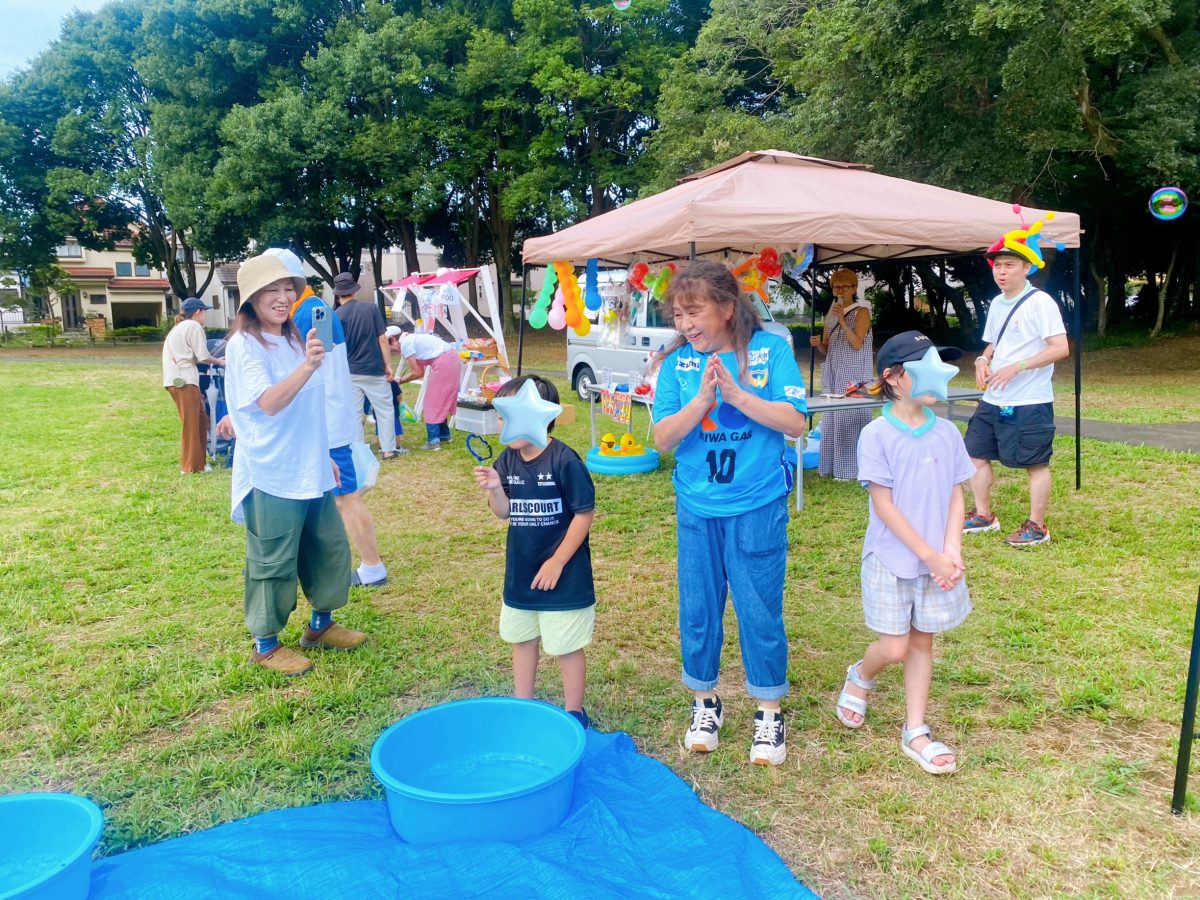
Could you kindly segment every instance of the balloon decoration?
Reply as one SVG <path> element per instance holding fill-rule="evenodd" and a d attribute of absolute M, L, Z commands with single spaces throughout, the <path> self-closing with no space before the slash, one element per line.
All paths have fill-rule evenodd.
<path fill-rule="evenodd" d="M 1013 204 L 1012 209 L 1018 216 L 1022 227 L 1007 232 L 986 250 L 989 255 L 1005 251 L 1016 255 L 1030 263 L 1034 271 L 1041 269 L 1045 264 L 1041 242 L 1042 236 L 1041 232 L 1046 222 L 1052 221 L 1055 217 L 1055 212 L 1047 212 L 1044 218 L 1027 226 L 1022 215 L 1022 207 L 1018 204 Z M 1066 246 L 1060 242 L 1055 244 L 1055 249 L 1064 250 Z M 989 257 L 989 266 L 995 262 Z"/>
<path fill-rule="evenodd" d="M 587 336 L 591 327 L 584 310 L 583 294 L 573 268 L 569 261 L 555 261 L 549 267 L 538 298 L 529 316 L 530 327 L 540 329 L 548 325 L 556 330 L 562 330 L 567 327 L 574 329 L 579 336 Z M 598 297 L 598 284 L 594 286 Z"/>
<path fill-rule="evenodd" d="M 586 308 L 590 311 L 595 311 L 600 309 L 603 303 L 603 299 L 599 291 L 599 270 L 598 259 L 592 258 L 586 263 L 586 285 L 584 295 Z"/>
<path fill-rule="evenodd" d="M 792 278 L 798 280 L 803 273 L 809 268 L 813 261 L 816 247 L 810 243 L 802 246 L 796 255 L 789 251 L 783 254 L 781 260 L 782 269 Z"/>
<path fill-rule="evenodd" d="M 629 283 L 635 291 L 647 292 L 646 277 L 650 271 L 649 265 L 643 262 L 635 263 L 630 270 L 628 278 Z"/>
<path fill-rule="evenodd" d="M 765 303 L 770 299 L 767 292 L 767 280 L 779 278 L 783 272 L 783 266 L 780 255 L 774 247 L 766 247 L 758 254 L 748 258 L 731 271 L 738 281 L 741 290 L 748 293 L 757 293 Z"/>
<path fill-rule="evenodd" d="M 647 290 L 652 297 L 661 301 L 667 292 L 671 280 L 678 271 L 678 265 L 673 262 L 669 262 L 655 274 L 645 277 L 644 281 Z"/>

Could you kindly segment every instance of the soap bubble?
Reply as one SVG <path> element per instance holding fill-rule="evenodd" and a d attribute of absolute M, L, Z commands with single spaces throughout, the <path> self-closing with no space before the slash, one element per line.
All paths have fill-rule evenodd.
<path fill-rule="evenodd" d="M 631 5 L 633 0 L 612 0 L 613 6 L 620 11 L 626 11 Z"/>
<path fill-rule="evenodd" d="M 1166 221 L 1170 221 L 1178 218 L 1186 211 L 1188 203 L 1187 195 L 1179 187 L 1163 187 L 1153 192 L 1149 201 L 1149 210 L 1155 218 Z"/>

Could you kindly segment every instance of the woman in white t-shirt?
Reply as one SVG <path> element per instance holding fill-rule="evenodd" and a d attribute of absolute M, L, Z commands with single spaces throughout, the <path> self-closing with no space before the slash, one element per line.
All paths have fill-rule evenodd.
<path fill-rule="evenodd" d="M 313 329 L 302 339 L 289 314 L 304 284 L 276 257 L 263 255 L 246 261 L 238 271 L 238 288 L 243 300 L 226 352 L 226 399 L 237 437 L 232 480 L 232 518 L 247 525 L 244 609 L 246 623 L 255 641 L 253 661 L 290 677 L 312 668 L 307 657 L 279 643 L 278 636 L 296 605 L 298 580 L 314 612 L 299 642 L 303 648 L 349 650 L 361 644 L 367 636 L 332 622 L 332 611 L 347 604 L 351 575 L 351 558 L 348 540 L 332 494 L 338 475 L 328 456 L 324 384 L 320 370 L 324 357 L 323 345 Z"/>
<path fill-rule="evenodd" d="M 162 359 L 163 385 L 174 401 L 182 424 L 180 462 L 182 474 L 189 474 L 207 471 L 211 468 L 206 464 L 209 423 L 200 390 L 198 364 L 222 365 L 224 361 L 213 357 L 209 354 L 203 319 L 205 311 L 211 308 L 198 298 L 188 298 L 183 303 L 175 325 L 168 334 L 163 346 Z"/>
<path fill-rule="evenodd" d="M 388 338 L 399 338 L 400 351 L 408 365 L 408 373 L 399 380 L 400 384 L 423 377 L 427 378 L 423 401 L 423 411 L 427 432 L 427 442 L 422 449 L 438 451 L 441 443 L 450 443 L 451 437 L 448 420 L 456 411 L 462 361 L 454 346 L 432 334 L 404 332 L 392 325 L 388 330 Z"/>

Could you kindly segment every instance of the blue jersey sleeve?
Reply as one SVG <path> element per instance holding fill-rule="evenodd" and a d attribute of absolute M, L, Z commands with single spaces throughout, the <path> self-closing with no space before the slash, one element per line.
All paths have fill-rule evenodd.
<path fill-rule="evenodd" d="M 771 388 L 770 400 L 790 403 L 798 412 L 807 414 L 806 392 L 802 375 L 790 347 L 780 338 L 783 352 L 773 353 L 770 357 L 771 374 L 769 381 Z"/>
<path fill-rule="evenodd" d="M 682 405 L 681 401 L 679 380 L 676 374 L 676 368 L 679 355 L 679 351 L 675 350 L 662 361 L 656 384 L 653 411 L 653 421 L 657 422 L 679 411 Z"/>

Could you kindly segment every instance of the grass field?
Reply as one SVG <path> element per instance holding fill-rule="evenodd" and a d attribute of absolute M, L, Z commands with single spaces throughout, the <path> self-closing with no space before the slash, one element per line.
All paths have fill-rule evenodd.
<path fill-rule="evenodd" d="M 675 621 L 673 501 L 668 471 L 631 479 L 598 479 L 598 513 L 592 542 L 599 598 L 596 642 L 589 651 L 589 711 L 602 730 L 627 730 L 643 751 L 666 762 L 709 803 L 756 829 L 812 888 L 828 896 L 1155 896 L 1200 894 L 1200 804 L 1178 819 L 1167 811 L 1187 653 L 1200 567 L 1200 456 L 1086 442 L 1084 492 L 1068 490 L 1072 441 L 1059 439 L 1050 546 L 1019 554 L 987 535 L 965 547 L 976 614 L 940 644 L 929 717 L 939 736 L 958 748 L 964 769 L 950 779 L 930 779 L 898 752 L 898 727 L 904 708 L 898 671 L 884 674 L 863 731 L 848 733 L 831 714 L 844 671 L 867 641 L 858 600 L 858 563 L 867 505 L 859 487 L 809 478 L 805 511 L 792 519 L 786 614 L 791 643 L 788 762 L 777 771 L 747 765 L 750 717 L 730 614 L 723 686 L 728 718 L 721 749 L 707 759 L 680 751 L 689 697 L 679 685 Z M 119 348 L 99 355 L 43 351 L 0 353 L 0 783 L 7 790 L 58 788 L 89 794 L 106 806 L 105 855 L 276 807 L 380 794 L 366 759 L 375 736 L 401 714 L 447 698 L 509 692 L 508 651 L 495 634 L 505 527 L 488 514 L 460 443 L 435 455 L 413 454 L 385 466 L 380 486 L 369 496 L 393 582 L 378 593 L 356 590 L 342 620 L 373 637 L 358 654 L 318 658 L 315 671 L 292 683 L 250 665 L 240 611 L 244 533 L 228 520 L 229 472 L 179 476 L 175 411 L 160 386 L 156 351 Z M 1000 478 L 996 508 L 1007 525 L 1023 518 L 1024 486 L 1009 472 Z M 560 694 L 555 668 L 544 664 L 539 688 L 548 700 Z M 560 436 L 578 449 L 586 445 L 586 415 Z M 299 614 L 284 638 L 296 642 Z"/>

